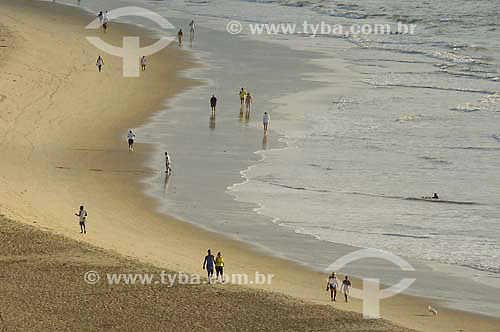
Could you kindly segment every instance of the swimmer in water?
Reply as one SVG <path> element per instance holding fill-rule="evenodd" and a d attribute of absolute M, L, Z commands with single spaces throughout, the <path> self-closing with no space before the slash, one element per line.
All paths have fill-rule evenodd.
<path fill-rule="evenodd" d="M 434 193 L 432 197 L 430 196 L 423 196 L 422 199 L 426 199 L 439 200 L 439 197 L 437 193 Z"/>

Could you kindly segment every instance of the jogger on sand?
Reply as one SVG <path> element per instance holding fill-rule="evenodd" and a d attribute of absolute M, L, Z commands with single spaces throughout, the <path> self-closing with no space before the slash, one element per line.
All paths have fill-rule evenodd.
<path fill-rule="evenodd" d="M 128 141 L 129 151 L 133 151 L 134 149 L 134 144 L 135 136 L 136 136 L 131 129 L 130 129 L 127 136 L 128 137 Z"/>
<path fill-rule="evenodd" d="M 103 58 L 99 55 L 96 62 L 96 66 L 98 67 L 98 71 L 101 72 L 102 70 L 102 68 L 104 64 Z"/>

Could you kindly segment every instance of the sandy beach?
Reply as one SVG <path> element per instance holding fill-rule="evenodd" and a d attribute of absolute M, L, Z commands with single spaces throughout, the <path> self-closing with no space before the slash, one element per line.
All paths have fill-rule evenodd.
<path fill-rule="evenodd" d="M 3 19 L 0 26 L 0 130 L 3 135 L 0 182 L 1 244 L 2 282 L 0 290 L 2 297 L 1 323 L 6 331 L 135 330 L 147 327 L 154 330 L 205 330 L 223 322 L 222 330 L 284 330 L 405 331 L 399 326 L 420 331 L 498 331 L 499 321 L 495 319 L 441 308 L 436 318 L 426 310 L 430 301 L 407 296 L 398 296 L 382 301 L 381 314 L 385 320 L 369 321 L 361 319 L 361 303 L 357 299 L 346 305 L 340 302 L 333 309 L 324 288 L 325 276 L 284 260 L 260 255 L 250 246 L 194 227 L 156 212 L 156 203 L 142 194 L 142 177 L 163 171 L 163 165 L 153 168 L 144 168 L 144 162 L 155 150 L 153 146 L 142 144 L 139 136 L 134 153 L 128 152 L 125 138 L 128 129 L 140 126 L 154 113 L 164 108 L 163 102 L 170 97 L 200 83 L 184 78 L 183 71 L 195 65 L 186 51 L 179 51 L 175 43 L 149 58 L 148 70 L 138 78 L 123 78 L 121 59 L 104 54 L 104 72 L 97 73 L 95 62 L 100 52 L 85 40 L 85 36 L 97 34 L 110 43 L 120 46 L 122 35 L 147 35 L 143 30 L 114 22 L 107 33 L 85 31 L 84 27 L 94 18 L 74 9 L 48 3 L 9 0 L 0 3 Z M 200 264 L 207 248 L 224 251 L 227 273 L 274 274 L 271 285 L 228 286 L 166 287 L 118 285 L 86 285 L 83 278 L 85 271 L 93 270 L 104 273 L 145 273 L 163 270 L 205 274 Z M 75 212 L 82 203 L 88 211 L 88 235 L 80 235 Z M 66 291 L 73 295 L 72 300 L 63 300 Z M 155 42 L 143 37 L 144 44 Z"/>
<path fill-rule="evenodd" d="M 112 273 L 119 270 L 125 273 L 158 274 L 162 272 L 159 268 L 113 254 L 103 250 L 0 218 L 1 233 L 0 238 L 0 263 L 2 267 L 0 290 L 2 305 L 0 312 L 0 328 L 4 331 L 200 331 L 215 329 L 223 331 L 303 331 L 307 330 L 326 331 L 341 329 L 345 331 L 387 331 L 402 332 L 411 330 L 395 326 L 384 320 L 363 320 L 360 314 L 339 311 L 327 306 L 307 302 L 270 292 L 247 289 L 233 285 L 186 285 L 178 284 L 171 287 L 164 285 L 111 285 L 104 283 L 90 285 L 83 282 L 82 277 L 88 270 Z"/>

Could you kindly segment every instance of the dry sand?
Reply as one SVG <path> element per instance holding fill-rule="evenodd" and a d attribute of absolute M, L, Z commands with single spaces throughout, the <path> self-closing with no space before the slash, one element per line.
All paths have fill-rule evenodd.
<path fill-rule="evenodd" d="M 0 276 L 0 331 L 203 331 L 207 330 L 228 331 L 390 331 L 402 332 L 411 330 L 397 327 L 384 320 L 364 320 L 360 314 L 343 312 L 321 305 L 301 301 L 266 291 L 252 290 L 233 285 L 188 285 L 176 284 L 170 288 L 163 284 L 151 285 L 112 285 L 102 282 L 92 285 L 85 283 L 82 277 L 87 270 L 100 271 L 103 277 L 105 272 L 140 273 L 149 273 L 158 275 L 161 271 L 156 267 L 121 257 L 91 246 L 38 230 L 33 227 L 12 222 L 0 217 L 0 264 L 2 268 Z"/>
<path fill-rule="evenodd" d="M 0 161 L 0 212 L 14 220 L 30 224 L 77 241 L 82 241 L 129 256 L 162 269 L 201 274 L 201 260 L 208 246 L 224 252 L 227 272 L 274 274 L 273 284 L 258 287 L 329 305 L 328 297 L 324 289 L 324 275 L 309 271 L 290 262 L 257 254 L 251 247 L 164 216 L 155 212 L 155 202 L 141 194 L 140 180 L 145 174 L 162 171 L 162 164 L 156 169 L 146 169 L 142 162 L 155 148 L 139 143 L 134 153 L 128 153 L 125 139 L 126 131 L 146 121 L 149 115 L 162 108 L 162 100 L 196 83 L 179 77 L 180 71 L 191 66 L 186 53 L 180 52 L 174 44 L 149 59 L 150 69 L 139 78 L 122 78 L 121 59 L 104 54 L 105 65 L 103 73 L 98 73 L 95 66 L 98 51 L 83 38 L 90 33 L 83 29 L 93 17 L 87 17 L 77 10 L 48 3 L 36 3 L 25 0 L 0 2 L 1 21 L 0 49 L 0 129 L 3 149 Z M 422 331 L 498 331 L 499 320 L 442 309 L 437 319 L 427 312 L 428 301 L 406 296 L 397 296 L 382 302 L 382 317 L 402 325 Z M 100 322 L 106 321 L 108 315 L 123 312 L 132 315 L 128 323 L 160 324 L 154 320 L 171 315 L 171 311 L 158 309 L 126 311 L 121 303 L 137 303 L 142 296 L 158 297 L 160 290 L 133 290 L 133 298 L 127 297 L 126 285 L 119 293 L 106 295 L 111 302 L 103 305 L 101 300 L 82 296 L 93 292 L 87 287 L 81 292 L 82 310 Z M 57 281 L 57 289 L 83 287 L 83 274 L 87 266 L 101 266 L 102 257 L 109 255 L 101 252 L 85 259 L 86 265 L 74 271 L 67 251 L 60 250 L 57 257 L 69 262 L 51 267 L 52 262 L 39 266 L 28 264 L 22 268 L 29 272 L 29 267 L 45 269 L 47 286 L 56 278 L 58 269 L 65 270 L 67 281 Z M 55 310 L 46 309 L 47 323 L 57 324 L 58 328 L 40 327 L 39 331 L 75 329 L 79 321 L 60 309 L 71 305 L 54 295 L 49 299 L 36 285 L 37 277 L 24 283 L 33 298 L 23 304 L 38 303 L 35 297 L 43 297 Z M 343 320 L 339 312 L 329 307 L 301 307 L 283 300 L 275 302 L 276 296 L 266 293 L 259 300 L 266 310 L 251 309 L 255 325 L 267 319 L 275 325 L 286 322 L 257 317 L 271 311 L 275 303 L 283 304 L 284 311 L 291 310 L 303 313 L 311 309 L 311 317 L 330 317 L 321 310 L 329 310 L 335 319 Z M 224 296 L 233 297 L 228 303 L 238 303 L 237 308 L 223 307 L 232 323 L 248 324 L 242 315 L 256 293 L 231 287 Z M 198 329 L 194 317 L 202 317 L 204 307 L 195 303 L 209 305 L 210 298 L 223 290 L 218 286 L 214 289 L 203 289 L 207 297 L 188 295 L 196 300 L 185 307 L 200 311 L 199 315 L 184 314 L 183 318 L 191 320 L 177 323 L 176 327 Z M 128 26 L 112 23 L 104 39 L 119 46 L 123 34 L 144 33 Z M 74 214 L 80 204 L 84 204 L 89 214 L 88 235 L 79 234 L 78 221 Z M 121 259 L 114 256 L 102 270 L 120 273 Z M 337 309 L 361 311 L 361 303 L 355 300 L 347 305 L 338 302 Z M 35 324 L 37 308 L 35 304 L 22 320 L 23 324 Z M 179 310 L 166 298 L 161 303 L 170 310 Z M 58 240 L 52 240 L 45 250 L 56 250 Z M 36 255 L 21 252 L 32 264 Z M 16 281 L 10 280 L 11 293 L 16 291 Z M 85 244 L 73 245 L 74 250 L 84 250 Z M 135 272 L 143 267 L 135 262 Z M 108 311 L 96 310 L 105 305 Z M 290 324 L 282 327 L 289 331 Z M 2 262 L 7 268 L 12 265 Z"/>

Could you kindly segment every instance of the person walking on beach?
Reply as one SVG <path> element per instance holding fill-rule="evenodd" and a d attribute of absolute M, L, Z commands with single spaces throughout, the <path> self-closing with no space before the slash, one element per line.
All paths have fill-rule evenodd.
<path fill-rule="evenodd" d="M 191 45 L 194 39 L 195 33 L 195 23 L 193 19 L 189 25 L 190 27 L 190 39 Z"/>
<path fill-rule="evenodd" d="M 109 13 L 110 12 L 106 11 L 105 12 L 103 15 L 103 21 L 102 26 L 105 33 L 107 30 L 107 25 L 109 21 Z"/>
<path fill-rule="evenodd" d="M 266 112 L 265 111 L 263 118 L 264 134 L 267 134 L 268 132 L 268 126 L 270 122 L 270 115 Z"/>
<path fill-rule="evenodd" d="M 99 19 L 100 25 L 101 27 L 103 24 L 103 12 L 101 11 L 99 11 L 98 15 L 97 15 Z"/>
<path fill-rule="evenodd" d="M 79 217 L 79 223 L 81 231 L 80 233 L 86 234 L 86 223 L 85 225 L 87 215 L 88 215 L 83 205 L 82 205 L 77 213 L 74 214 Z"/>
<path fill-rule="evenodd" d="M 171 174 L 172 171 L 171 166 L 171 159 L 169 154 L 167 153 L 169 152 L 165 152 L 165 162 L 166 172 L 168 175 Z"/>
<path fill-rule="evenodd" d="M 102 68 L 104 64 L 103 58 L 99 55 L 96 62 L 96 66 L 98 67 L 98 71 L 101 72 L 102 70 Z"/>
<path fill-rule="evenodd" d="M 352 284 L 351 283 L 348 276 L 345 276 L 345 278 L 342 283 L 342 289 L 341 289 L 344 294 L 345 299 L 345 303 L 348 303 L 348 298 L 349 290 Z"/>
<path fill-rule="evenodd" d="M 135 136 L 136 136 L 131 129 L 130 129 L 127 136 L 128 140 L 129 151 L 134 151 L 134 144 Z"/>
<path fill-rule="evenodd" d="M 147 62 L 147 58 L 144 56 L 142 56 L 140 61 L 141 63 L 142 72 L 143 71 L 147 70 L 146 69 Z"/>
<path fill-rule="evenodd" d="M 223 271 L 224 265 L 224 260 L 222 255 L 219 251 L 215 259 L 216 281 L 217 280 L 219 280 L 219 274 L 220 276 L 221 282 L 224 283 L 224 275 Z"/>
<path fill-rule="evenodd" d="M 338 285 L 338 280 L 337 280 L 335 272 L 331 272 L 333 273 L 329 276 L 326 288 L 327 291 L 330 290 L 331 299 L 332 303 L 336 301 L 336 297 Z"/>
<path fill-rule="evenodd" d="M 249 94 L 251 93 L 247 93 L 245 99 L 246 108 L 246 112 L 249 114 L 251 109 L 252 99 L 251 95 Z"/>
<path fill-rule="evenodd" d="M 246 90 L 245 92 L 244 88 L 241 88 L 240 93 L 239 91 L 240 103 L 243 107 L 245 100 L 246 94 Z"/>
<path fill-rule="evenodd" d="M 208 283 L 211 284 L 211 279 L 213 275 L 214 269 L 214 263 L 215 259 L 213 255 L 212 256 L 211 251 L 209 248 L 207 257 L 206 255 L 203 264 L 203 269 L 205 269 L 205 266 L 208 274 Z"/>
<path fill-rule="evenodd" d="M 183 34 L 182 29 L 180 29 L 177 35 L 178 37 L 179 48 L 180 47 L 182 47 L 183 38 Z"/>
<path fill-rule="evenodd" d="M 216 109 L 217 101 L 216 95 L 215 97 L 214 93 L 210 99 L 210 105 L 212 113 L 215 113 Z"/>

